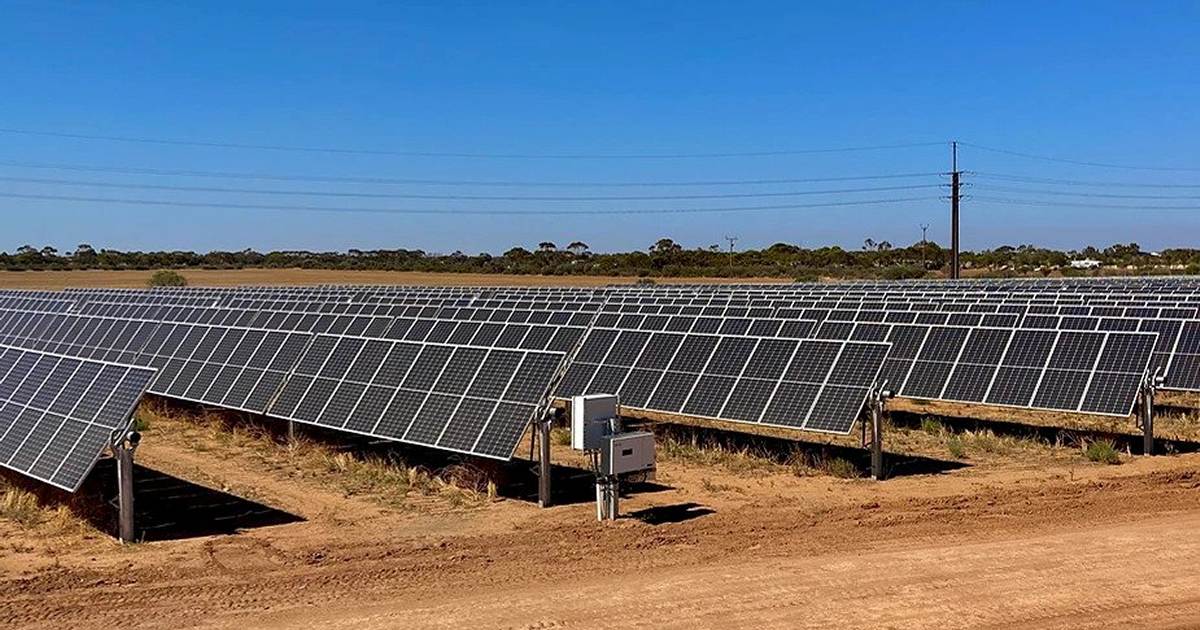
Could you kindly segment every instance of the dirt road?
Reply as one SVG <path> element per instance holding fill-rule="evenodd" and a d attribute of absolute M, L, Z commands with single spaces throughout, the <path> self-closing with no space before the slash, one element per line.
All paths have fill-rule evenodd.
<path fill-rule="evenodd" d="M 181 483 L 226 492 L 297 516 L 289 525 L 246 526 L 241 533 L 176 539 L 121 547 L 102 534 L 79 538 L 42 536 L 0 519 L 0 627 L 9 628 L 588 628 L 1003 628 L 1200 627 L 1200 454 L 1128 459 L 1121 467 L 1090 464 L 1073 449 L 1044 448 L 967 457 L 967 467 L 938 475 L 903 476 L 883 483 L 797 475 L 782 469 L 735 471 L 702 461 L 663 459 L 660 486 L 632 495 L 622 506 L 628 517 L 607 526 L 594 522 L 591 505 L 583 501 L 542 511 L 524 500 L 504 499 L 462 508 L 422 497 L 400 508 L 391 508 L 338 483 L 336 469 L 313 475 L 281 445 L 264 450 L 228 437 L 155 420 L 138 455 L 143 465 Z M 166 505 L 181 510 L 198 502 L 172 489 Z"/>
<path fill-rule="evenodd" d="M 923 545 L 891 552 L 849 553 L 787 558 L 768 557 L 731 560 L 716 566 L 677 568 L 580 579 L 571 584 L 545 584 L 538 588 L 475 590 L 423 600 L 404 600 L 265 615 L 247 622 L 268 627 L 288 627 L 311 624 L 326 628 L 382 629 L 404 627 L 457 628 L 987 628 L 1011 627 L 1048 629 L 1197 627 L 1200 623 L 1200 514 L 1194 514 L 1047 535 L 952 545 Z"/>

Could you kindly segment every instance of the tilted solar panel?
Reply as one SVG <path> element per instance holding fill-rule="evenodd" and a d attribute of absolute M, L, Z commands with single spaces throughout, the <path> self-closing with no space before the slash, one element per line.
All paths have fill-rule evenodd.
<path fill-rule="evenodd" d="M 1156 338 L 1154 334 L 1120 332 L 936 327 L 929 329 L 913 361 L 904 363 L 908 368 L 902 379 L 897 375 L 898 395 L 909 398 L 976 403 L 1037 409 L 1126 416 L 1131 413 L 1142 377 L 1150 361 Z"/>
<path fill-rule="evenodd" d="M 457 345 L 319 334 L 305 350 L 291 375 L 265 413 L 270 416 L 366 435 L 503 460 L 510 459 L 517 444 L 545 396 L 566 354 L 516 348 Z"/>
<path fill-rule="evenodd" d="M 0 465 L 71 492 L 75 491 L 113 440 L 129 429 L 132 413 L 154 375 L 155 370 L 55 354 L 23 348 L 0 345 Z"/>
<path fill-rule="evenodd" d="M 593 328 L 568 369 L 555 395 L 564 398 L 581 394 L 616 393 L 624 407 L 649 411 L 833 433 L 849 433 L 861 410 L 869 387 L 874 383 L 889 345 L 882 343 L 838 341 L 675 332 Z"/>

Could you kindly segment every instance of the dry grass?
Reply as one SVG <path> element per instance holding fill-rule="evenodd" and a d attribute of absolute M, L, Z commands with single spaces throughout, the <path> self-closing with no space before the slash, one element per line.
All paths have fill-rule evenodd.
<path fill-rule="evenodd" d="M 633 284 L 639 279 L 633 277 L 611 276 L 551 276 L 352 270 L 294 269 L 233 269 L 229 270 L 189 269 L 180 271 L 190 286 L 281 285 L 356 284 L 464 286 L 602 286 L 610 284 Z M 18 271 L 0 272 L 0 287 L 28 289 L 59 289 L 67 287 L 111 287 L 144 288 L 154 272 L 130 270 L 115 271 L 97 270 L 71 271 Z M 659 282 L 702 284 L 744 283 L 788 283 L 790 278 L 765 277 L 761 278 L 662 278 Z"/>
<path fill-rule="evenodd" d="M 922 416 L 919 431 L 904 431 L 893 428 L 885 431 L 885 436 L 903 436 L 908 450 L 927 451 L 933 446 L 931 455 L 948 455 L 957 460 L 977 458 L 1024 456 L 1057 456 L 1066 450 L 1064 444 L 1051 444 L 1035 434 L 1021 435 L 999 434 L 988 428 L 954 431 L 935 416 Z M 924 442 L 925 449 L 919 447 Z"/>
<path fill-rule="evenodd" d="M 1192 442 L 1200 442 L 1200 410 L 1175 410 L 1167 413 L 1158 413 L 1155 418 L 1154 427 L 1156 436 L 1163 438 Z"/>
<path fill-rule="evenodd" d="M 90 528 L 85 519 L 74 513 L 69 505 L 44 500 L 35 493 L 12 484 L 0 477 L 0 518 L 14 523 L 24 528 L 45 535 L 55 536 L 80 533 Z"/>
<path fill-rule="evenodd" d="M 463 465 L 453 465 L 434 470 L 408 464 L 397 456 L 361 454 L 339 450 L 333 446 L 299 436 L 293 441 L 283 440 L 264 426 L 245 420 L 239 421 L 229 414 L 214 412 L 195 412 L 173 408 L 160 400 L 144 402 L 138 414 L 149 426 L 163 429 L 164 434 L 183 440 L 190 448 L 224 458 L 253 456 L 271 468 L 285 470 L 337 490 L 349 496 L 364 496 L 392 509 L 416 509 L 413 497 L 430 497 L 456 508 L 479 507 L 496 496 L 496 486 L 482 471 Z"/>
<path fill-rule="evenodd" d="M 862 472 L 853 462 L 841 457 L 831 456 L 823 452 L 815 452 L 796 444 L 786 452 L 773 451 L 763 447 L 754 447 L 715 437 L 699 434 L 659 429 L 656 439 L 657 455 L 662 459 L 687 465 L 718 468 L 735 475 L 746 476 L 759 476 L 767 474 L 792 474 L 800 477 L 822 475 L 850 479 L 862 477 Z"/>

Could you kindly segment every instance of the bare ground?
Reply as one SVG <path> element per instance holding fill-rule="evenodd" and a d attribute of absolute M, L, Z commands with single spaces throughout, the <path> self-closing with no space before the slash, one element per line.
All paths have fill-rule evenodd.
<path fill-rule="evenodd" d="M 303 521 L 221 535 L 121 546 L 93 529 L 61 531 L 0 521 L 0 627 L 428 628 L 613 628 L 644 627 L 821 628 L 825 627 L 992 628 L 1193 627 L 1200 624 L 1200 472 L 1200 454 L 1150 458 L 1126 456 L 1119 467 L 1088 463 L 1077 448 L 981 435 L 963 435 L 965 467 L 944 474 L 901 477 L 881 483 L 841 479 L 735 452 L 697 453 L 685 448 L 664 449 L 657 488 L 645 488 L 622 503 L 627 517 L 614 524 L 597 524 L 587 502 L 541 510 L 524 500 L 495 498 L 455 503 L 434 492 L 392 501 L 335 469 L 314 470 L 310 458 L 260 439 L 225 434 L 176 419 L 155 419 L 138 459 L 147 468 L 290 512 Z M 896 428 L 892 443 L 908 452 L 949 459 L 945 434 Z M 558 448 L 555 459 L 570 464 L 578 460 Z"/>
<path fill-rule="evenodd" d="M 180 272 L 192 286 L 353 284 L 462 286 L 601 286 L 611 284 L 632 284 L 638 278 L 622 276 L 556 276 L 452 273 L 305 269 L 290 269 L 184 270 Z M 0 288 L 33 289 L 61 289 L 67 287 L 111 287 L 144 288 L 154 271 L 133 271 L 76 270 L 72 271 L 0 271 Z M 656 280 L 665 283 L 789 283 L 789 278 L 765 277 L 761 278 L 673 278 Z"/>
<path fill-rule="evenodd" d="M 1200 627 L 1200 453 L 1151 458 L 1124 456 L 1120 467 L 1086 462 L 1077 444 L 1050 444 L 978 432 L 960 433 L 894 428 L 887 435 L 890 449 L 966 465 L 942 474 L 905 476 L 882 483 L 834 477 L 806 466 L 780 464 L 746 452 L 663 449 L 658 489 L 644 489 L 623 501 L 623 520 L 599 525 L 586 501 L 542 510 L 526 501 L 428 491 L 396 496 L 319 456 L 169 418 L 155 420 L 137 457 L 149 472 L 299 517 L 290 524 L 246 528 L 232 535 L 204 535 L 120 547 L 107 533 L 53 516 L 36 525 L 0 516 L 0 627 L 29 628 L 293 628 L 696 628 L 1001 628 Z M 493 284 L 604 283 L 628 279 L 275 270 L 186 271 L 192 284 L 427 283 Z M 150 272 L 0 272 L 0 287 L 142 286 Z M 194 500 L 168 492 L 159 505 L 187 520 Z M 1198 439 L 1195 415 L 1163 423 L 1183 439 Z M 555 460 L 579 463 L 558 447 Z"/>

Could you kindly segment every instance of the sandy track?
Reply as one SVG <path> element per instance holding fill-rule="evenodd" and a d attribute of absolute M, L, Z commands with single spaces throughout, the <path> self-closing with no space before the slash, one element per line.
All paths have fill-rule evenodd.
<path fill-rule="evenodd" d="M 0 627 L 5 628 L 511 628 L 741 627 L 768 628 L 989 628 L 1192 627 L 1200 625 L 1200 454 L 1134 459 L 1114 468 L 1048 458 L 1028 467 L 980 465 L 944 475 L 900 478 L 880 483 L 764 472 L 749 476 L 685 462 L 663 462 L 659 475 L 667 490 L 634 495 L 622 505 L 625 511 L 693 506 L 694 517 L 656 525 L 631 518 L 609 525 L 594 523 L 588 503 L 543 510 L 511 499 L 471 510 L 384 510 L 364 497 L 345 494 L 297 472 L 273 454 L 203 440 L 205 432 L 182 433 L 177 425 L 153 425 L 138 460 L 154 469 L 294 512 L 305 521 L 219 536 L 119 547 L 104 537 L 66 544 L 39 540 L 0 520 Z"/>
<path fill-rule="evenodd" d="M 926 546 L 896 552 L 744 560 L 720 566 L 690 567 L 588 579 L 536 589 L 504 589 L 424 601 L 395 600 L 370 606 L 267 615 L 253 622 L 265 626 L 317 625 L 327 628 L 705 628 L 845 628 L 962 628 L 1017 627 L 1026 628 L 1189 627 L 1200 622 L 1200 589 L 1196 567 L 1200 565 L 1200 513 L 1182 516 L 1045 536 L 960 545 Z"/>

